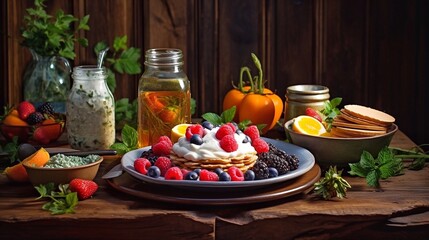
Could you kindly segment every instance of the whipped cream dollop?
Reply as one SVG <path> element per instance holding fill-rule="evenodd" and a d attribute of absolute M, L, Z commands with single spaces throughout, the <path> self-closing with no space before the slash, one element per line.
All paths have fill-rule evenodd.
<path fill-rule="evenodd" d="M 238 150 L 231 152 L 227 152 L 221 148 L 219 141 L 220 140 L 215 137 L 217 130 L 218 132 L 219 126 L 210 130 L 204 129 L 203 145 L 191 144 L 185 137 L 181 137 L 173 146 L 173 152 L 180 157 L 194 161 L 198 160 L 230 158 L 237 157 L 241 156 L 245 154 L 256 154 L 256 150 L 251 144 L 251 142 L 243 143 L 243 141 L 247 136 L 243 133 L 239 133 L 241 134 L 234 133 L 234 137 L 238 145 Z"/>

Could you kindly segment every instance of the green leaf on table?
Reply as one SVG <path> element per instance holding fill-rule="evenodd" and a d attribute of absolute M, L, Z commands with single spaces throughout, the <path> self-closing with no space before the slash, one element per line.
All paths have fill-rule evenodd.
<path fill-rule="evenodd" d="M 46 198 L 50 199 L 50 201 L 44 204 L 42 207 L 43 210 L 50 211 L 54 215 L 70 213 L 74 213 L 74 209 L 77 205 L 79 200 L 76 192 L 70 192 L 68 184 L 59 184 L 58 187 L 59 191 L 56 191 L 54 183 L 49 183 L 45 184 L 42 184 L 38 186 L 34 186 L 40 195 L 37 199 Z"/>

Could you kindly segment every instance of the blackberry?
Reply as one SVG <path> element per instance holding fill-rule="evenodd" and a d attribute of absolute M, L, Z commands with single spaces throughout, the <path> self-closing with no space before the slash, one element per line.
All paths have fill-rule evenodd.
<path fill-rule="evenodd" d="M 266 179 L 269 177 L 269 173 L 267 164 L 263 161 L 257 160 L 255 164 L 253 165 L 252 170 L 255 174 L 255 179 L 259 180 L 262 179 Z"/>
<path fill-rule="evenodd" d="M 287 155 L 286 160 L 288 162 L 290 169 L 290 171 L 296 170 L 298 168 L 299 164 L 299 159 L 294 155 Z"/>
<path fill-rule="evenodd" d="M 30 114 L 27 119 L 27 123 L 31 125 L 34 125 L 40 123 L 44 120 L 44 117 L 42 113 L 38 112 L 34 112 Z"/>
<path fill-rule="evenodd" d="M 44 103 L 40 106 L 38 107 L 36 111 L 43 113 L 41 114 L 46 114 L 53 115 L 55 113 L 52 105 L 50 102 L 46 102 Z"/>
<path fill-rule="evenodd" d="M 272 155 L 272 157 L 268 159 L 266 163 L 267 163 L 268 167 L 272 167 L 277 169 L 278 170 L 278 174 L 281 175 L 286 174 L 290 169 L 289 162 L 284 158 L 282 158 L 277 155 Z"/>
<path fill-rule="evenodd" d="M 153 150 L 151 149 L 148 150 L 141 153 L 140 157 L 148 159 L 153 166 L 156 161 L 158 157 L 159 156 L 154 155 Z"/>

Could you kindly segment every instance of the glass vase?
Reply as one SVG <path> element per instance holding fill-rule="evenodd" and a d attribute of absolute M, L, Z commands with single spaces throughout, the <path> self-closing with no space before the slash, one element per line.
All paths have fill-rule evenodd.
<path fill-rule="evenodd" d="M 54 108 L 55 112 L 65 113 L 65 107 L 70 87 L 70 79 L 71 67 L 68 60 L 66 58 L 59 56 L 42 56 L 36 53 L 34 50 L 30 49 L 32 55 L 32 59 L 26 67 L 23 78 L 23 91 L 24 99 L 33 103 L 36 107 L 45 102 L 51 102 Z"/>

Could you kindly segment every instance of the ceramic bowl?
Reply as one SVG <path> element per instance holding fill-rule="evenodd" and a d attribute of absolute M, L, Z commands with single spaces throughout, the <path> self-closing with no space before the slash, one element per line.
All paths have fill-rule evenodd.
<path fill-rule="evenodd" d="M 23 164 L 26 170 L 29 177 L 31 183 L 34 185 L 44 184 L 52 182 L 55 184 L 64 184 L 69 183 L 72 179 L 77 178 L 89 180 L 93 180 L 97 174 L 100 165 L 104 158 L 100 157 L 100 159 L 95 162 L 85 165 L 75 167 L 65 168 L 52 168 L 36 167 L 24 164 Z"/>
<path fill-rule="evenodd" d="M 364 150 L 370 153 L 375 157 L 377 157 L 379 151 L 384 147 L 389 145 L 394 135 L 398 129 L 397 125 L 393 124 L 388 130 L 386 134 L 370 137 L 346 138 L 318 136 L 314 136 L 297 133 L 292 130 L 293 118 L 285 123 L 284 127 L 289 141 L 294 144 L 307 149 L 314 155 L 317 163 L 324 168 L 331 166 L 336 166 L 340 168 L 348 168 L 350 163 L 354 163 L 359 161 L 361 155 Z"/>
<path fill-rule="evenodd" d="M 15 136 L 18 136 L 18 141 L 22 143 L 26 142 L 45 145 L 56 141 L 63 134 L 65 127 L 65 120 L 61 119 L 54 123 L 46 124 L 41 124 L 25 126 L 17 126 L 9 125 L 5 123 L 0 123 L 0 131 L 6 140 L 12 141 Z"/>

